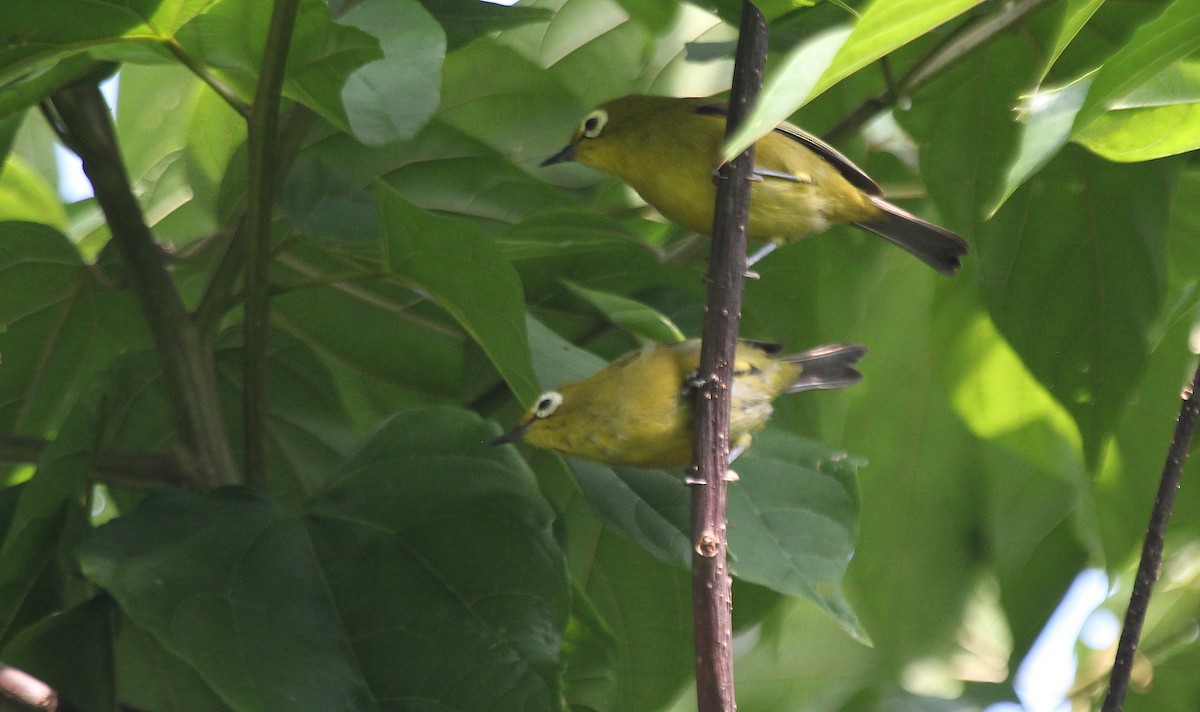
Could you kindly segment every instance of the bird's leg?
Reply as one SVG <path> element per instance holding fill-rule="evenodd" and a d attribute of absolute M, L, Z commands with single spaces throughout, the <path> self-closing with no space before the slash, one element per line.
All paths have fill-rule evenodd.
<path fill-rule="evenodd" d="M 780 245 L 773 241 L 765 244 L 747 258 L 747 267 L 752 266 L 773 252 Z M 753 278 L 759 278 L 756 273 Z M 747 276 L 753 273 L 748 272 Z"/>
<path fill-rule="evenodd" d="M 681 395 L 685 397 L 692 397 L 698 391 L 706 386 L 709 380 L 701 377 L 698 371 L 694 371 L 686 375 L 681 390 Z M 693 465 L 687 469 L 684 480 L 685 484 L 702 486 L 708 484 L 706 480 L 697 476 L 697 468 Z"/>
<path fill-rule="evenodd" d="M 731 464 L 748 449 L 750 442 L 750 436 L 742 436 L 734 445 L 730 450 L 727 463 Z M 726 482 L 737 482 L 740 478 L 738 474 L 733 469 L 728 469 L 724 478 Z"/>

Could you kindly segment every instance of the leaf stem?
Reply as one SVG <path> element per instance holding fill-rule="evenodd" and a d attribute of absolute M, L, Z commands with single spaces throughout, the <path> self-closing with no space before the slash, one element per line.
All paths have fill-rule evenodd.
<path fill-rule="evenodd" d="M 964 23 L 946 40 L 923 57 L 894 85 L 889 81 L 887 89 L 879 94 L 864 101 L 824 135 L 824 139 L 835 144 L 854 134 L 879 113 L 892 106 L 901 98 L 919 90 L 965 56 L 988 43 L 1031 13 L 1055 0 L 1019 0 L 1015 2 L 1002 4 L 1000 11 L 974 22 Z"/>
<path fill-rule="evenodd" d="M 1109 690 L 1102 707 L 1102 712 L 1119 712 L 1123 707 L 1137 650 L 1153 587 L 1161 572 L 1165 533 L 1200 415 L 1200 365 L 1198 365 L 1191 382 L 1181 395 L 1183 400 L 1150 517 L 1141 556 L 1110 677 Z"/>
<path fill-rule="evenodd" d="M 692 586 L 697 695 L 699 712 L 733 712 L 735 708 L 732 650 L 732 597 L 727 558 L 727 484 L 732 373 L 739 326 L 746 258 L 746 231 L 754 150 L 753 145 L 719 171 L 709 263 L 706 310 L 698 375 L 701 385 L 696 389 L 693 448 L 694 485 L 691 498 Z M 743 0 L 726 133 L 727 139 L 748 114 L 760 91 L 767 50 L 767 25 L 761 12 L 751 1 Z"/>
<path fill-rule="evenodd" d="M 129 489 L 144 489 L 168 486 L 185 487 L 191 484 L 176 458 L 163 454 L 110 450 L 96 452 L 93 463 L 97 482 Z M 0 463 L 13 465 L 35 463 L 49 444 L 49 440 L 0 432 Z"/>
<path fill-rule="evenodd" d="M 239 97 L 234 89 L 225 83 L 196 58 L 186 51 L 175 39 L 171 37 L 164 44 L 168 51 L 194 74 L 203 81 L 235 111 L 247 120 L 251 114 L 251 107 Z"/>
<path fill-rule="evenodd" d="M 78 154 L 128 270 L 130 281 L 143 311 L 163 369 L 175 423 L 187 468 L 195 471 L 193 477 L 205 485 L 213 487 L 237 481 L 237 469 L 221 412 L 213 353 L 201 347 L 201 340 L 166 269 L 166 259 L 146 224 L 139 204 L 134 196 L 116 140 L 108 108 L 96 84 L 71 86 L 56 92 L 42 109 L 65 143 Z"/>
<path fill-rule="evenodd" d="M 269 274 L 271 260 L 272 222 L 278 164 L 276 158 L 279 147 L 281 93 L 292 36 L 298 11 L 298 0 L 275 0 L 264 55 L 248 127 L 248 192 L 245 225 L 246 257 L 244 277 L 244 380 L 245 456 L 248 484 L 263 491 L 267 488 L 266 465 L 266 375 L 270 309 Z"/>

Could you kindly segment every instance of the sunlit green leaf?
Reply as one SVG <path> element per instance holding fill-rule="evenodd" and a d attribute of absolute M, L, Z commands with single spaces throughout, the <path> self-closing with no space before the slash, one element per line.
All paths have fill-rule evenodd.
<path fill-rule="evenodd" d="M 381 145 L 397 140 L 409 139 L 428 121 L 438 106 L 441 66 L 445 51 L 445 39 L 437 22 L 414 0 L 403 2 L 388 2 L 374 0 L 357 5 L 340 19 L 341 23 L 356 27 L 375 36 L 380 42 L 384 58 L 362 66 L 349 75 L 341 91 L 353 136 L 367 145 Z"/>
<path fill-rule="evenodd" d="M 931 4 L 923 0 L 876 0 L 866 8 L 827 69 L 822 74 L 809 96 L 820 94 L 841 80 L 899 47 L 927 33 L 979 4 L 982 0 L 948 0 Z"/>
<path fill-rule="evenodd" d="M 779 67 L 775 69 L 765 81 L 761 94 L 751 113 L 733 136 L 726 141 L 723 160 L 730 161 L 757 140 L 780 124 L 805 103 L 825 68 L 830 64 L 851 33 L 851 29 L 833 29 L 821 34 L 790 52 Z"/>
<path fill-rule="evenodd" d="M 1093 77 L 1086 99 L 1080 107 L 1073 125 L 1073 133 L 1078 133 L 1086 129 L 1116 101 L 1127 95 L 1135 88 L 1143 85 L 1166 68 L 1200 48 L 1200 0 L 1173 0 L 1162 14 L 1138 28 L 1128 43 L 1106 61 Z"/>

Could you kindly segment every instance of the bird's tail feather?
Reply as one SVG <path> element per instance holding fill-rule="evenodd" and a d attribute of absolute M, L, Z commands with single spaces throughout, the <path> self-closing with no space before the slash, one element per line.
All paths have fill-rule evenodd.
<path fill-rule="evenodd" d="M 792 393 L 810 390 L 833 389 L 851 386 L 861 381 L 864 376 L 853 367 L 867 351 L 865 346 L 854 344 L 830 344 L 784 357 L 780 360 L 799 364 L 802 370 L 799 377 L 786 392 Z"/>
<path fill-rule="evenodd" d="M 967 254 L 969 247 L 965 240 L 956 234 L 919 218 L 877 196 L 868 196 L 873 204 L 888 215 L 885 219 L 878 221 L 853 223 L 858 227 L 883 237 L 909 252 L 942 274 L 951 275 L 960 266 L 962 257 Z"/>

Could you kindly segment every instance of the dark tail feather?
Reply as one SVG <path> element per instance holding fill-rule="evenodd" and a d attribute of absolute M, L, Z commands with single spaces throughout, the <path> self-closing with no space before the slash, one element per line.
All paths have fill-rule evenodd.
<path fill-rule="evenodd" d="M 860 382 L 863 378 L 862 374 L 853 367 L 867 351 L 866 347 L 854 344 L 830 344 L 796 354 L 783 357 L 779 360 L 800 364 L 802 370 L 800 376 L 786 392 L 791 393 L 810 390 L 833 389 L 847 387 Z"/>
<path fill-rule="evenodd" d="M 914 255 L 939 272 L 949 276 L 960 266 L 962 257 L 967 254 L 969 247 L 965 240 L 952 232 L 923 220 L 876 196 L 868 196 L 872 203 L 889 215 L 886 219 L 875 222 L 854 223 L 855 226 L 883 237 Z"/>

